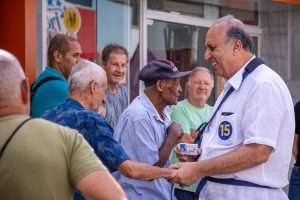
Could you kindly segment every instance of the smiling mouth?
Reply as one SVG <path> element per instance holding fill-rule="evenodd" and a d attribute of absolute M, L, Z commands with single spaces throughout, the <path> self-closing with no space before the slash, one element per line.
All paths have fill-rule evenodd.
<path fill-rule="evenodd" d="M 122 78 L 122 75 L 121 74 L 115 75 L 117 74 L 113 74 L 113 76 L 118 78 Z"/>

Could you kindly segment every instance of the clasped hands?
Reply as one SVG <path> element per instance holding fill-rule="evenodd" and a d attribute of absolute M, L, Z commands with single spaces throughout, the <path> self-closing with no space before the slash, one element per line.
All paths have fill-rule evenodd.
<path fill-rule="evenodd" d="M 175 152 L 177 156 L 181 162 L 179 163 L 174 164 L 169 167 L 169 169 L 173 171 L 172 176 L 167 178 L 170 182 L 177 183 L 181 186 L 189 186 L 198 181 L 200 177 L 199 176 L 199 166 L 197 160 L 201 154 L 201 149 L 198 149 L 198 155 L 196 156 L 183 155 L 176 146 L 175 151 Z"/>

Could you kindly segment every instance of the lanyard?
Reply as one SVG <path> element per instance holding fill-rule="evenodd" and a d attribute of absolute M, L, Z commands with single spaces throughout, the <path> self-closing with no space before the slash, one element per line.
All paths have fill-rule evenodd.
<path fill-rule="evenodd" d="M 198 134 L 198 135 L 195 141 L 199 146 L 201 145 L 203 133 L 207 126 L 209 126 L 212 121 L 216 115 L 218 111 L 222 105 L 226 100 L 232 93 L 235 89 L 231 86 L 224 96 L 223 98 L 218 105 L 213 114 L 208 121 L 203 123 L 198 127 L 196 131 Z M 256 57 L 257 58 L 255 58 L 249 62 L 244 71 L 242 77 L 242 83 L 249 74 L 256 69 L 259 65 L 264 64 L 264 62 L 260 59 Z"/>

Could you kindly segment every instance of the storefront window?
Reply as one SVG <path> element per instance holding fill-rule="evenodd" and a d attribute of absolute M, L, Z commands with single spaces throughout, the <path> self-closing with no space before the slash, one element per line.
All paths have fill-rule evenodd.
<path fill-rule="evenodd" d="M 134 80 L 137 72 L 139 71 L 139 56 L 138 52 L 139 46 L 139 0 L 59 0 L 48 0 L 47 5 L 47 20 L 48 24 L 47 29 L 48 34 L 47 39 L 48 42 L 57 32 L 64 33 L 77 37 L 83 49 L 82 57 L 96 62 L 101 65 L 101 51 L 108 43 L 117 43 L 125 47 L 129 52 L 130 68 L 128 71 L 133 78 L 127 77 L 123 80 L 125 85 L 130 81 L 130 85 L 133 89 L 128 90 L 138 93 L 138 81 Z"/>
<path fill-rule="evenodd" d="M 96 53 L 97 49 L 96 40 L 96 0 L 91 0 L 87 1 L 83 0 L 70 0 L 66 1 L 60 0 L 48 0 L 47 8 L 48 36 L 48 43 L 54 35 L 58 33 L 65 33 L 73 36 L 77 38 L 81 46 L 83 52 L 81 57 L 91 60 L 96 60 Z"/>
<path fill-rule="evenodd" d="M 148 25 L 148 53 L 147 51 L 148 60 L 159 59 L 166 59 L 170 60 L 177 66 L 180 71 L 184 71 L 191 70 L 197 66 L 202 66 L 208 68 L 212 71 L 213 70 L 210 64 L 204 60 L 204 51 L 205 35 L 208 29 L 209 28 L 174 23 L 156 20 L 153 20 L 152 24 Z M 185 84 L 187 80 L 186 78 L 182 80 L 182 86 L 183 90 L 185 90 Z M 213 93 L 208 103 L 213 103 L 215 91 Z M 184 98 L 185 91 L 183 91 L 181 98 Z"/>
<path fill-rule="evenodd" d="M 220 10 L 220 17 L 222 17 L 231 14 L 229 15 L 233 15 L 241 20 L 246 24 L 251 25 L 258 25 L 258 12 L 256 11 L 243 10 L 239 9 L 235 9 L 223 7 L 221 7 Z"/>

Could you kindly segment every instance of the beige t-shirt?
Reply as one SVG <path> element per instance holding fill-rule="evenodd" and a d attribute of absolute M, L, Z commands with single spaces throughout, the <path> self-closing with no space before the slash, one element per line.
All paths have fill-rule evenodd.
<path fill-rule="evenodd" d="M 106 169 L 94 153 L 92 149 L 81 135 L 77 131 L 40 119 L 35 119 L 26 123 L 17 133 L 7 147 L 0 161 L 0 193 L 1 199 L 10 200 L 68 200 L 72 198 L 74 188 L 77 182 L 83 177 L 94 171 Z M 29 117 L 22 115 L 13 115 L 0 118 L 0 149 L 4 143 L 15 128 L 24 120 Z"/>

